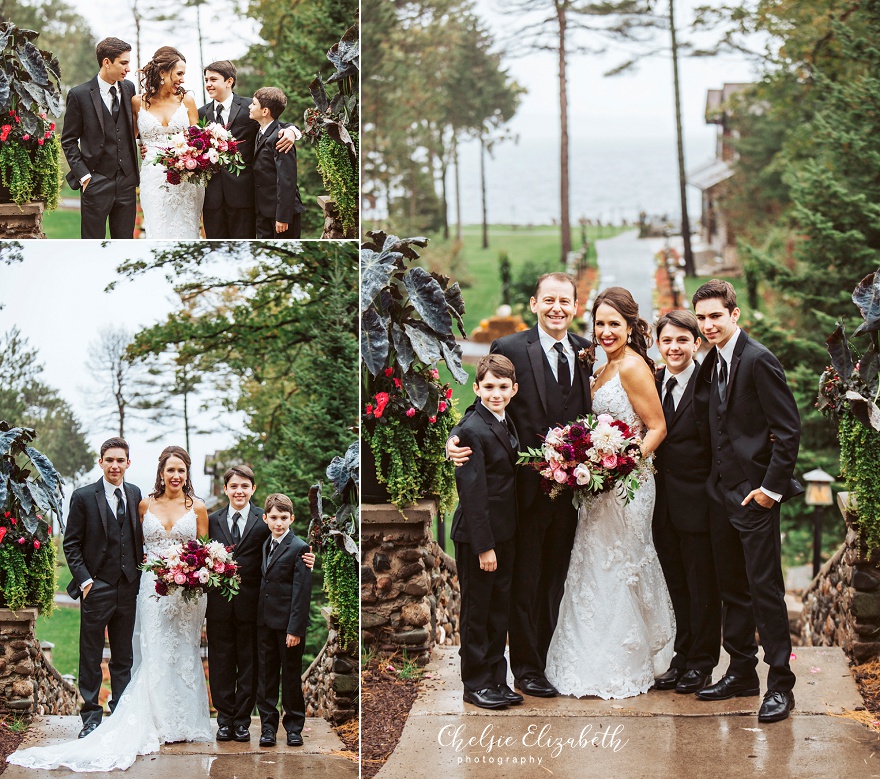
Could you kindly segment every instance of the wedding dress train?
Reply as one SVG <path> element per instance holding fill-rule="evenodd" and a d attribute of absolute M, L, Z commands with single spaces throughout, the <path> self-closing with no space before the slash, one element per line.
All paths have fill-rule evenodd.
<path fill-rule="evenodd" d="M 58 744 L 21 750 L 10 755 L 7 762 L 26 767 L 46 769 L 65 767 L 77 772 L 96 772 L 128 768 L 138 756 L 158 751 L 162 743 L 185 741 L 210 741 L 214 738 L 209 712 L 205 677 L 199 649 L 206 608 L 206 596 L 186 601 L 179 590 L 161 598 L 155 594 L 153 573 L 145 572 L 141 577 L 137 603 L 138 628 L 135 637 L 135 668 L 130 681 L 111 716 L 85 738 Z M 152 512 L 146 511 L 143 523 L 146 555 L 151 560 L 168 546 L 197 538 L 196 513 L 191 509 L 167 532 Z"/>

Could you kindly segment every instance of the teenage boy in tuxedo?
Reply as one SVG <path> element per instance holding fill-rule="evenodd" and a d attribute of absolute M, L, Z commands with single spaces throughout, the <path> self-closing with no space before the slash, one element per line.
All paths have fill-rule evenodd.
<path fill-rule="evenodd" d="M 288 154 L 279 153 L 276 147 L 280 126 L 278 120 L 288 101 L 283 91 L 272 87 L 263 87 L 256 92 L 250 106 L 249 116 L 259 124 L 260 128 L 255 141 L 253 166 L 254 176 L 257 238 L 298 239 L 301 235 L 301 214 L 304 210 L 297 184 L 297 165 L 295 148 Z"/>
<path fill-rule="evenodd" d="M 249 727 L 256 700 L 258 667 L 257 662 L 257 609 L 260 587 L 263 546 L 271 534 L 263 519 L 263 511 L 250 502 L 256 488 L 254 473 L 247 465 L 233 465 L 224 474 L 224 490 L 230 504 L 209 515 L 209 537 L 232 548 L 241 579 L 239 591 L 230 601 L 215 591 L 208 593 L 207 618 L 209 680 L 212 702 L 218 713 L 217 741 L 250 741 Z M 304 556 L 309 569 L 314 565 L 314 556 L 308 551 Z"/>
<path fill-rule="evenodd" d="M 695 693 L 706 686 L 719 659 L 721 639 L 721 609 L 709 532 L 709 499 L 706 486 L 711 470 L 711 452 L 702 440 L 694 411 L 693 400 L 700 363 L 694 359 L 702 341 L 697 320 L 690 310 L 673 310 L 659 319 L 656 326 L 657 345 L 666 367 L 657 368 L 656 377 L 668 434 L 656 452 L 656 499 L 653 520 L 653 538 L 670 594 L 676 619 L 675 653 L 669 669 L 655 680 L 655 689 L 674 689 L 678 694 Z"/>
<path fill-rule="evenodd" d="M 311 587 L 311 572 L 301 556 L 307 549 L 307 544 L 289 529 L 294 517 L 292 501 L 284 494 L 276 493 L 266 497 L 263 518 L 271 533 L 263 547 L 262 577 L 257 616 L 259 652 L 259 677 L 257 705 L 261 721 L 260 746 L 274 746 L 279 722 L 278 699 L 280 681 L 283 716 L 282 723 L 286 732 L 288 746 L 303 745 L 302 733 L 305 717 L 305 705 L 301 682 L 304 641 L 308 624 Z"/>
<path fill-rule="evenodd" d="M 787 718 L 794 707 L 795 676 L 790 667 L 791 644 L 781 565 L 780 502 L 804 491 L 793 478 L 800 437 L 800 421 L 797 405 L 780 363 L 767 348 L 747 336 L 736 324 L 740 314 L 734 289 L 727 281 L 713 280 L 700 287 L 691 300 L 702 332 L 712 347 L 700 369 L 694 400 L 703 439 L 711 445 L 712 467 L 708 485 L 710 500 L 710 533 L 723 608 L 723 644 L 731 659 L 722 680 L 696 693 L 702 700 L 721 700 L 736 696 L 758 696 L 756 627 L 761 641 L 768 670 L 768 687 L 759 710 L 758 722 L 773 722 Z"/>
<path fill-rule="evenodd" d="M 522 702 L 524 698 L 507 686 L 507 665 L 504 655 L 508 628 L 517 518 L 515 472 L 518 444 L 515 430 L 505 411 L 518 388 L 513 363 L 503 355 L 489 354 L 479 360 L 473 389 L 479 400 L 472 413 L 459 427 L 459 443 L 472 449 L 471 457 L 455 473 L 459 499 L 451 530 L 461 591 L 460 631 L 461 635 L 460 651 L 464 701 L 482 708 L 495 709 Z"/>

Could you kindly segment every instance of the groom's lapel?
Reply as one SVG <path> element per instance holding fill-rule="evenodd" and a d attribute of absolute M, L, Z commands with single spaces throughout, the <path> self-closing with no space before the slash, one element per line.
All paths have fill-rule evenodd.
<path fill-rule="evenodd" d="M 545 415 L 547 414 L 547 406 L 544 362 L 545 358 L 543 349 L 538 332 L 537 325 L 532 330 L 530 334 L 530 340 L 527 346 L 527 352 L 532 369 L 534 379 L 538 393 Z"/>
<path fill-rule="evenodd" d="M 96 76 L 90 84 L 90 96 L 98 117 L 102 133 L 104 132 L 104 108 L 105 108 L 98 82 L 98 77 Z"/>
<path fill-rule="evenodd" d="M 741 360 L 741 356 L 746 346 L 749 339 L 744 331 L 740 331 L 737 341 L 734 347 L 734 351 L 732 356 L 729 374 L 725 396 L 726 401 L 729 400 L 737 371 Z"/>
<path fill-rule="evenodd" d="M 573 336 L 569 332 L 568 337 L 570 345 L 573 350 L 575 357 L 573 369 L 574 371 L 573 375 L 578 379 L 585 398 L 590 397 L 589 379 L 591 371 L 583 364 L 579 358 L 579 353 L 581 348 L 575 340 Z"/>

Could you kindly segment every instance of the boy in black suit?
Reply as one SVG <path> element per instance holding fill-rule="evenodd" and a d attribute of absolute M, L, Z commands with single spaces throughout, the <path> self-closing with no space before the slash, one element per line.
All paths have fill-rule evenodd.
<path fill-rule="evenodd" d="M 711 452 L 702 440 L 694 411 L 693 398 L 700 364 L 694 359 L 701 342 L 698 321 L 691 311 L 673 310 L 659 319 L 656 326 L 657 344 L 666 366 L 657 369 L 656 378 L 668 434 L 656 452 L 656 498 L 653 519 L 654 542 L 669 590 L 676 619 L 675 653 L 669 669 L 655 680 L 655 689 L 672 689 L 681 694 L 698 692 L 709 682 L 720 653 L 721 608 L 709 532 L 709 499 L 706 486 L 711 470 Z"/>
<path fill-rule="evenodd" d="M 264 87 L 256 91 L 248 115 L 261 125 L 255 143 L 253 165 L 256 213 L 256 232 L 258 238 L 298 239 L 301 234 L 301 214 L 305 209 L 301 201 L 297 183 L 297 165 L 295 149 L 288 154 L 279 153 L 276 146 L 280 126 L 278 119 L 286 106 L 287 100 L 282 90 L 271 87 Z"/>
<path fill-rule="evenodd" d="M 292 502 L 286 495 L 275 493 L 267 497 L 262 518 L 272 533 L 263 546 L 262 576 L 257 616 L 259 651 L 259 679 L 257 701 L 261 722 L 260 746 L 274 746 L 279 722 L 278 701 L 279 680 L 281 685 L 281 701 L 284 712 L 283 721 L 289 747 L 303 745 L 302 732 L 305 719 L 305 705 L 301 682 L 304 641 L 308 624 L 311 587 L 311 572 L 301 557 L 308 548 L 306 543 L 289 530 L 294 517 Z"/>
<path fill-rule="evenodd" d="M 218 713 L 217 741 L 250 741 L 249 729 L 257 691 L 257 609 L 260 589 L 263 547 L 271 532 L 264 522 L 262 510 L 250 502 L 256 488 L 254 473 L 247 465 L 234 465 L 223 474 L 224 490 L 230 504 L 209 515 L 209 534 L 211 539 L 232 547 L 241 578 L 239 592 L 230 601 L 214 590 L 208 593 L 207 626 L 209 677 L 212 702 Z M 306 553 L 304 557 L 309 569 L 314 565 L 314 555 Z"/>
<path fill-rule="evenodd" d="M 712 346 L 700 370 L 693 400 L 704 441 L 711 446 L 712 468 L 708 484 L 710 500 L 710 533 L 723 608 L 723 644 L 731 659 L 722 680 L 696 693 L 702 700 L 721 700 L 736 696 L 758 695 L 756 627 L 760 637 L 768 670 L 768 688 L 759 711 L 758 722 L 773 722 L 787 718 L 794 707 L 795 676 L 790 667 L 791 644 L 781 565 L 780 502 L 804 491 L 793 478 L 800 437 L 799 410 L 779 361 L 767 348 L 747 336 L 736 324 L 740 313 L 732 285 L 719 279 L 703 284 L 693 296 L 693 306 L 703 334 Z"/>
<path fill-rule="evenodd" d="M 459 429 L 459 442 L 473 451 L 467 462 L 455 471 L 460 504 L 455 513 L 451 530 L 461 590 L 460 632 L 461 640 L 460 654 L 464 701 L 483 708 L 494 709 L 524 700 L 507 685 L 507 666 L 504 655 L 508 629 L 517 515 L 515 468 L 518 444 L 515 430 L 504 410 L 518 390 L 514 365 L 505 356 L 489 354 L 478 362 L 474 390 L 480 401 Z"/>

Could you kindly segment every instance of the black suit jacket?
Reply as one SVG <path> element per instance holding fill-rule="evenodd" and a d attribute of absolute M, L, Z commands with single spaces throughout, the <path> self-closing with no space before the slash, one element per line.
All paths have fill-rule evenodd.
<path fill-rule="evenodd" d="M 258 507 L 249 503 L 249 509 L 243 515 L 244 523 L 239 544 L 235 547 L 233 556 L 239 567 L 241 582 L 238 594 L 230 601 L 217 592 L 209 590 L 206 617 L 212 620 L 228 620 L 234 617 L 240 622 L 255 622 L 260 590 L 263 547 L 266 540 L 271 534 L 267 525 L 263 520 L 263 511 Z M 228 505 L 209 515 L 209 537 L 230 547 L 233 543 L 227 524 Z"/>
<path fill-rule="evenodd" d="M 206 190 L 204 207 L 210 209 L 219 208 L 223 206 L 234 208 L 254 208 L 254 185 L 252 168 L 254 153 L 254 144 L 259 127 L 258 123 L 249 117 L 249 109 L 250 101 L 234 93 L 229 115 L 223 117 L 223 123 L 238 142 L 245 168 L 237 175 L 224 169 L 209 181 Z M 199 119 L 206 119 L 210 122 L 215 122 L 214 100 L 198 109 Z"/>
<path fill-rule="evenodd" d="M 762 487 L 782 495 L 784 500 L 803 492 L 801 485 L 793 478 L 800 438 L 800 420 L 797 405 L 779 361 L 769 350 L 742 331 L 738 336 L 730 364 L 725 403 L 722 413 L 738 465 L 738 470 L 746 475 L 752 490 Z M 705 444 L 710 445 L 711 437 L 710 393 L 714 392 L 713 375 L 717 357 L 717 347 L 712 347 L 700 369 L 694 397 L 697 420 Z M 726 489 L 735 486 L 733 471 L 717 458 L 713 450 L 712 481 L 719 477 Z"/>
<path fill-rule="evenodd" d="M 104 489 L 103 478 L 94 483 L 78 489 L 72 493 L 64 536 L 63 547 L 67 563 L 73 577 L 66 590 L 74 600 L 81 596 L 80 583 L 94 577 L 93 573 L 100 569 L 107 547 L 107 523 L 116 521 L 109 506 Z M 140 564 L 143 558 L 143 537 L 138 515 L 138 506 L 142 498 L 138 487 L 124 481 L 123 486 L 128 520 L 131 524 L 132 537 L 134 541 L 134 556 L 136 563 Z"/>
<path fill-rule="evenodd" d="M 671 421 L 667 426 L 667 434 L 657 451 L 655 460 L 657 495 L 654 514 L 655 521 L 668 514 L 674 528 L 681 532 L 708 532 L 709 512 L 709 502 L 707 486 L 711 470 L 711 452 L 701 436 L 694 408 L 694 391 L 699 378 L 700 363 L 697 362 Z M 662 385 L 665 369 L 660 367 L 655 374 L 658 392 L 662 399 Z"/>
<path fill-rule="evenodd" d="M 64 122 L 61 138 L 61 145 L 70 168 L 66 178 L 71 188 L 75 190 L 81 188 L 81 179 L 94 171 L 104 148 L 104 134 L 105 108 L 98 83 L 97 75 L 92 80 L 74 87 L 68 92 Z M 131 99 L 135 93 L 135 85 L 127 79 L 119 82 L 121 94 L 120 99 L 120 110 L 126 114 L 131 130 L 130 139 L 135 176 L 139 181 L 137 165 L 139 157 L 136 147 Z"/>
<path fill-rule="evenodd" d="M 286 536 L 267 565 L 267 558 L 272 538 L 267 538 L 263 546 L 262 561 L 262 575 L 257 616 L 257 624 L 304 638 L 309 621 L 309 608 L 311 589 L 311 572 L 301 557 L 308 549 L 308 545 L 291 531 Z"/>
<path fill-rule="evenodd" d="M 295 148 L 284 154 L 275 149 L 281 124 L 277 120 L 268 126 L 265 133 L 255 141 L 253 168 L 256 211 L 263 217 L 290 224 L 294 216 L 305 211 L 297 184 L 297 161 Z"/>
<path fill-rule="evenodd" d="M 498 543 L 510 540 L 515 536 L 517 516 L 515 484 L 515 463 L 518 456 L 511 446 L 507 430 L 489 410 L 479 403 L 472 414 L 459 427 L 460 443 L 474 450 L 468 462 L 454 471 L 459 497 L 459 504 L 454 515 L 450 536 L 456 541 L 470 544 L 476 554 L 494 549 Z M 515 427 L 511 432 L 516 436 Z"/>

